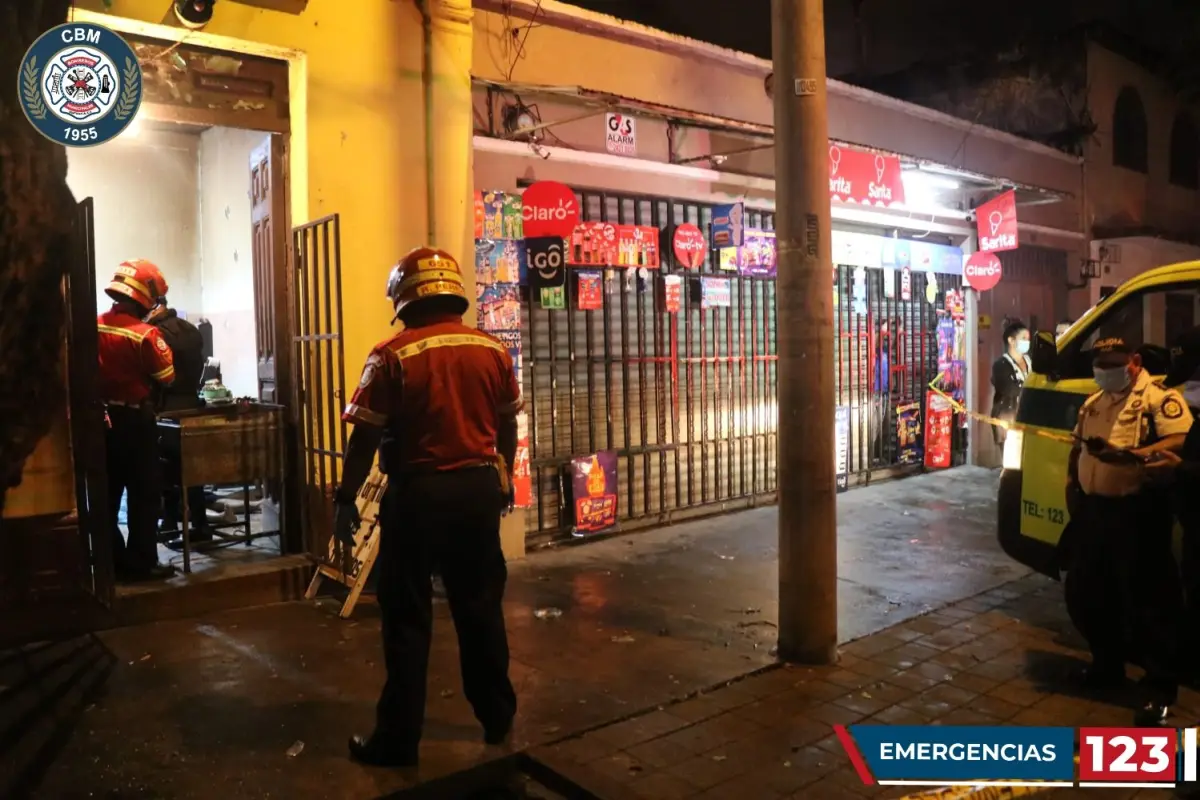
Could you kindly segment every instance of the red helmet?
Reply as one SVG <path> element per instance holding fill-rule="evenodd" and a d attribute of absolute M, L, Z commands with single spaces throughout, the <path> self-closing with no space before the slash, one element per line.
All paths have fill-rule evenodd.
<path fill-rule="evenodd" d="M 168 285 L 159 268 L 152 262 L 142 259 L 123 262 L 116 269 L 112 280 L 104 291 L 116 301 L 131 299 L 148 311 L 158 304 L 159 300 L 167 295 Z"/>
<path fill-rule="evenodd" d="M 393 303 L 397 316 L 409 306 L 434 297 L 452 298 L 455 305 L 460 305 L 458 313 L 465 313 L 469 305 L 459 264 L 448 252 L 428 247 L 419 247 L 409 252 L 392 268 L 387 285 L 387 296 Z"/>

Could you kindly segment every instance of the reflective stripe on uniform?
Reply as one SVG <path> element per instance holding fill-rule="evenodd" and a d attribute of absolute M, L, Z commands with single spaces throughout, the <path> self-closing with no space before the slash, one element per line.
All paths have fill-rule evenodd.
<path fill-rule="evenodd" d="M 387 422 L 386 416 L 357 404 L 352 403 L 347 405 L 344 411 L 344 415 L 356 421 L 379 427 L 383 427 Z"/>
<path fill-rule="evenodd" d="M 174 376 L 174 369 L 173 365 L 169 365 L 158 372 L 151 373 L 151 377 L 157 381 L 162 382 L 169 378 Z"/>
<path fill-rule="evenodd" d="M 466 346 L 481 346 L 488 347 L 501 353 L 507 354 L 507 349 L 498 342 L 483 336 L 468 334 L 447 334 L 430 337 L 394 350 L 398 359 L 402 361 L 434 348 Z"/>
<path fill-rule="evenodd" d="M 125 328 L 100 324 L 97 326 L 100 333 L 107 333 L 131 339 L 139 343 L 141 343 L 145 337 L 145 334 Z"/>

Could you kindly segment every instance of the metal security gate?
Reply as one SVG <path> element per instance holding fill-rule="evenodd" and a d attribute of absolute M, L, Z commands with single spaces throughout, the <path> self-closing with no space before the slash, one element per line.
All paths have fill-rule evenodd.
<path fill-rule="evenodd" d="M 885 281 L 899 278 L 880 269 L 840 265 L 835 268 L 835 379 L 836 405 L 850 408 L 849 476 L 859 482 L 869 480 L 872 472 L 904 467 L 897 432 L 897 407 L 907 403 L 920 403 L 920 420 L 925 418 L 926 389 L 937 375 L 937 337 L 938 309 L 943 308 L 948 289 L 961 290 L 961 277 L 936 273 L 937 292 L 934 304 L 927 301 L 924 284 L 925 272 L 914 271 L 910 300 L 903 300 L 897 286 L 885 292 Z M 956 426 L 953 430 L 952 448 L 955 466 L 965 461 L 966 433 Z M 865 300 L 856 310 L 854 300 L 855 270 L 864 270 Z"/>
<path fill-rule="evenodd" d="M 301 511 L 305 551 L 319 558 L 325 557 L 332 519 L 332 496 L 338 477 L 347 439 L 346 425 L 341 418 L 345 397 L 342 290 L 340 263 L 340 228 L 338 215 L 331 215 L 295 228 L 293 232 L 293 256 L 295 261 L 294 302 L 294 360 L 297 377 L 297 413 L 299 446 L 304 464 Z"/>
<path fill-rule="evenodd" d="M 571 459 L 604 449 L 618 453 L 619 515 L 624 528 L 664 523 L 681 516 L 744 507 L 774 499 L 777 441 L 776 411 L 775 282 L 718 270 L 716 250 L 709 252 L 700 270 L 683 270 L 666 247 L 662 253 L 664 270 L 686 278 L 681 309 L 677 314 L 659 310 L 659 270 L 648 270 L 649 282 L 643 282 L 636 269 L 612 269 L 605 273 L 602 309 L 593 311 L 578 310 L 575 280 L 568 281 L 566 311 L 544 311 L 524 288 L 523 348 L 533 495 L 527 528 L 532 546 L 569 535 L 572 521 L 564 503 L 563 469 Z M 667 228 L 686 221 L 708 230 L 711 206 L 673 199 L 584 192 L 579 195 L 584 220 Z M 731 307 L 704 309 L 688 289 L 687 278 L 715 274 L 731 281 Z M 748 209 L 747 227 L 773 229 L 773 215 Z"/>

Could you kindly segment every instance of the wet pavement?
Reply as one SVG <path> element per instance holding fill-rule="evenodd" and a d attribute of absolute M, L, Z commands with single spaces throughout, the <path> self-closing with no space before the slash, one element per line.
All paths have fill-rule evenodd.
<path fill-rule="evenodd" d="M 147 798 L 380 797 L 506 754 L 484 746 L 459 687 L 456 650 L 446 608 L 439 603 L 431 661 L 428 721 L 420 768 L 414 772 L 364 769 L 345 759 L 346 735 L 369 728 L 382 675 L 377 609 L 367 599 L 349 622 L 336 619 L 333 600 L 255 608 L 130 628 L 0 656 L 0 796 Z M 540 553 L 511 566 L 506 608 L 513 658 L 512 672 L 521 704 L 513 746 L 524 750 L 605 726 L 773 665 L 776 511 L 767 508 Z M 839 497 L 841 639 L 857 639 L 944 605 L 996 588 L 1028 574 L 1000 553 L 994 539 L 995 472 L 967 468 L 852 491 Z M 536 610 L 552 608 L 562 616 L 539 619 Z"/>
<path fill-rule="evenodd" d="M 887 787 L 865 785 L 831 728 L 834 724 L 995 725 L 1130 727 L 1138 700 L 1132 684 L 1104 695 L 1082 692 L 1071 677 L 1088 662 L 1065 615 L 1060 585 L 1040 576 L 1030 576 L 858 640 L 842 648 L 839 664 L 820 668 L 777 666 L 682 702 L 665 704 L 634 718 L 530 751 L 529 755 L 603 800 L 746 800 L 935 797 L 945 800 L 986 799 L 1034 795 L 1054 800 L 1101 795 L 1112 800 L 1173 796 L 1162 788 L 1048 789 L 1029 786 L 924 790 L 911 786 Z M 1185 688 L 1168 725 L 1193 726 L 1200 711 L 1200 693 Z"/>

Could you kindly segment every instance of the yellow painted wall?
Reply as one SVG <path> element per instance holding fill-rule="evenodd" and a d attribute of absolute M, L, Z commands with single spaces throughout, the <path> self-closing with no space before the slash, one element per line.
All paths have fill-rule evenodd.
<path fill-rule="evenodd" d="M 341 214 L 341 243 L 348 389 L 357 383 L 359 368 L 371 346 L 388 335 L 391 310 L 383 294 L 388 271 L 399 257 L 426 237 L 424 132 L 422 126 L 421 19 L 415 3 L 390 0 L 312 0 L 301 16 L 262 10 L 232 2 L 217 3 L 214 18 L 202 33 L 303 52 L 302 99 L 307 112 L 298 131 L 293 120 L 293 148 L 307 152 L 292 159 L 291 181 L 308 187 L 304 197 L 292 199 L 293 225 L 333 213 Z M 100 0 L 80 0 L 77 7 L 149 23 L 162 23 L 169 3 L 162 0 L 114 0 L 108 10 Z M 201 35 L 185 35 L 184 41 L 211 47 Z"/>

